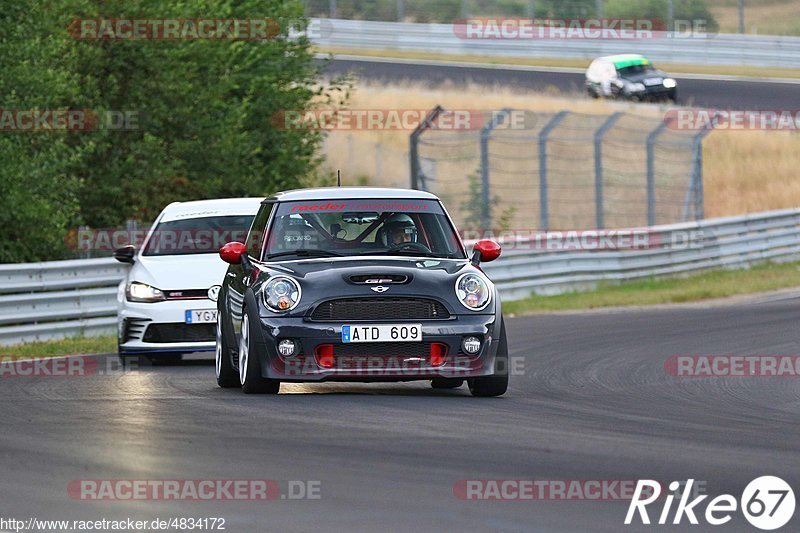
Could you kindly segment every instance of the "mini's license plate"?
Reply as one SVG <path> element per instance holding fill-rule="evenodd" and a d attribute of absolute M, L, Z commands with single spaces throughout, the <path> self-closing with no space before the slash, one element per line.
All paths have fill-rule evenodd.
<path fill-rule="evenodd" d="M 420 342 L 422 339 L 422 328 L 420 324 L 384 325 L 342 325 L 342 343 L 375 342 Z"/>
<path fill-rule="evenodd" d="M 185 323 L 189 324 L 206 323 L 216 323 L 217 319 L 217 309 L 203 309 L 199 310 L 185 310 Z"/>

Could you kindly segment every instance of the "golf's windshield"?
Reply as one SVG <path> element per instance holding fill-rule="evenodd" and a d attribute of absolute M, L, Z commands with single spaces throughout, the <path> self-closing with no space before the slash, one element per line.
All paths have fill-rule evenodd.
<path fill-rule="evenodd" d="M 639 75 L 648 73 L 656 71 L 652 64 L 639 64 L 637 65 L 632 65 L 618 69 L 619 75 L 624 76 Z"/>
<path fill-rule="evenodd" d="M 160 222 L 149 236 L 142 255 L 149 256 L 186 255 L 210 253 L 218 253 L 220 247 L 230 241 L 244 241 L 253 220 L 254 215 L 227 215 L 184 218 Z"/>
<path fill-rule="evenodd" d="M 465 258 L 464 252 L 457 235 L 438 201 L 425 200 L 366 199 L 362 200 L 331 200 L 284 202 L 279 204 L 271 226 L 264 256 L 266 260 L 284 257 L 326 257 L 368 255 L 414 256 L 449 258 Z"/>

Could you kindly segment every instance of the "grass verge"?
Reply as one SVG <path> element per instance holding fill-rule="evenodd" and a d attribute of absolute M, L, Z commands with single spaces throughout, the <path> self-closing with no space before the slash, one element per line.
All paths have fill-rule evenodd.
<path fill-rule="evenodd" d="M 479 63 L 494 65 L 514 65 L 540 67 L 553 67 L 586 69 L 591 61 L 586 59 L 494 56 L 449 54 L 426 52 L 374 49 L 357 49 L 318 47 L 317 53 L 340 55 L 351 55 L 381 58 L 417 59 L 428 60 Z M 689 74 L 730 76 L 761 79 L 768 78 L 800 78 L 800 73 L 798 69 L 728 65 L 687 64 L 658 62 L 656 66 L 671 74 Z"/>
<path fill-rule="evenodd" d="M 81 337 L 6 346 L 0 346 L 0 360 L 21 358 L 52 357 L 77 354 L 85 355 L 105 353 L 115 353 L 117 349 L 116 336 L 103 336 L 101 337 Z"/>
<path fill-rule="evenodd" d="M 747 270 L 714 270 L 683 278 L 652 279 L 627 282 L 618 285 L 604 284 L 589 292 L 574 292 L 550 296 L 536 296 L 521 300 L 503 303 L 503 312 L 508 315 L 519 315 L 538 312 L 589 309 L 608 307 L 635 306 L 692 302 L 738 295 L 762 292 L 797 286 L 800 286 L 800 263 L 770 263 L 759 265 Z"/>

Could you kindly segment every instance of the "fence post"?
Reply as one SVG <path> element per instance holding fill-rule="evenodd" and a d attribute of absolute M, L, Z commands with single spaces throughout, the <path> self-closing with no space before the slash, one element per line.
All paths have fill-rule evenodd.
<path fill-rule="evenodd" d="M 540 199 L 540 230 L 547 230 L 549 226 L 548 199 L 547 166 L 547 139 L 552 130 L 571 112 L 568 111 L 561 111 L 554 115 L 551 119 L 543 128 L 539 134 L 538 140 L 539 156 Z"/>
<path fill-rule="evenodd" d="M 655 226 L 655 179 L 654 156 L 654 148 L 655 142 L 660 134 L 667 128 L 667 121 L 662 121 L 653 131 L 648 134 L 646 142 L 647 160 L 647 226 Z"/>
<path fill-rule="evenodd" d="M 693 144 L 692 148 L 693 152 L 692 169 L 692 181 L 694 192 L 694 220 L 700 220 L 704 218 L 704 201 L 703 194 L 704 190 L 703 181 L 703 151 L 702 144 L 705 137 L 713 131 L 713 126 L 710 128 L 705 128 L 693 138 Z"/>
<path fill-rule="evenodd" d="M 489 161 L 489 154 L 488 149 L 489 141 L 492 130 L 498 126 L 508 115 L 512 110 L 509 108 L 504 108 L 499 113 L 495 114 L 490 121 L 481 128 L 480 133 L 480 151 L 481 173 L 481 190 L 482 196 L 481 217 L 482 229 L 487 230 L 491 229 L 491 203 Z"/>
<path fill-rule="evenodd" d="M 337 18 L 337 1 L 335 0 L 329 0 L 329 17 L 332 18 Z"/>
<path fill-rule="evenodd" d="M 424 131 L 432 126 L 433 122 L 440 113 L 445 112 L 441 106 L 437 105 L 434 109 L 429 112 L 424 121 L 417 126 L 410 136 L 409 164 L 410 168 L 410 185 L 412 189 L 419 190 L 426 190 L 424 182 L 424 177 L 421 173 L 419 160 L 418 147 L 419 138 Z"/>
<path fill-rule="evenodd" d="M 397 21 L 399 22 L 403 22 L 405 18 L 405 9 L 404 0 L 397 0 L 396 3 L 397 17 Z"/>
<path fill-rule="evenodd" d="M 604 229 L 603 202 L 603 181 L 602 158 L 602 141 L 604 136 L 607 132 L 624 114 L 623 112 L 617 112 L 609 116 L 606 120 L 595 133 L 594 138 L 595 185 L 596 226 L 597 229 Z"/>

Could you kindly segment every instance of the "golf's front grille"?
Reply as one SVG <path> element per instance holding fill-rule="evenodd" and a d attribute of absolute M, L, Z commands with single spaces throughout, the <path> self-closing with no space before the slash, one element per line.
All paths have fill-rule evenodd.
<path fill-rule="evenodd" d="M 145 332 L 143 342 L 162 343 L 199 342 L 205 342 L 214 341 L 216 337 L 215 324 L 196 324 L 174 323 L 160 323 L 149 325 Z"/>
<path fill-rule="evenodd" d="M 171 290 L 165 291 L 165 295 L 168 300 L 176 300 L 199 299 L 207 299 L 209 290 L 208 288 L 204 289 L 197 289 L 175 290 Z"/>
<path fill-rule="evenodd" d="M 388 320 L 427 320 L 446 319 L 451 316 L 444 305 L 435 300 L 422 298 L 384 297 L 369 297 L 365 298 L 351 298 L 326 301 L 316 306 L 309 319 L 317 321 L 365 321 Z"/>

